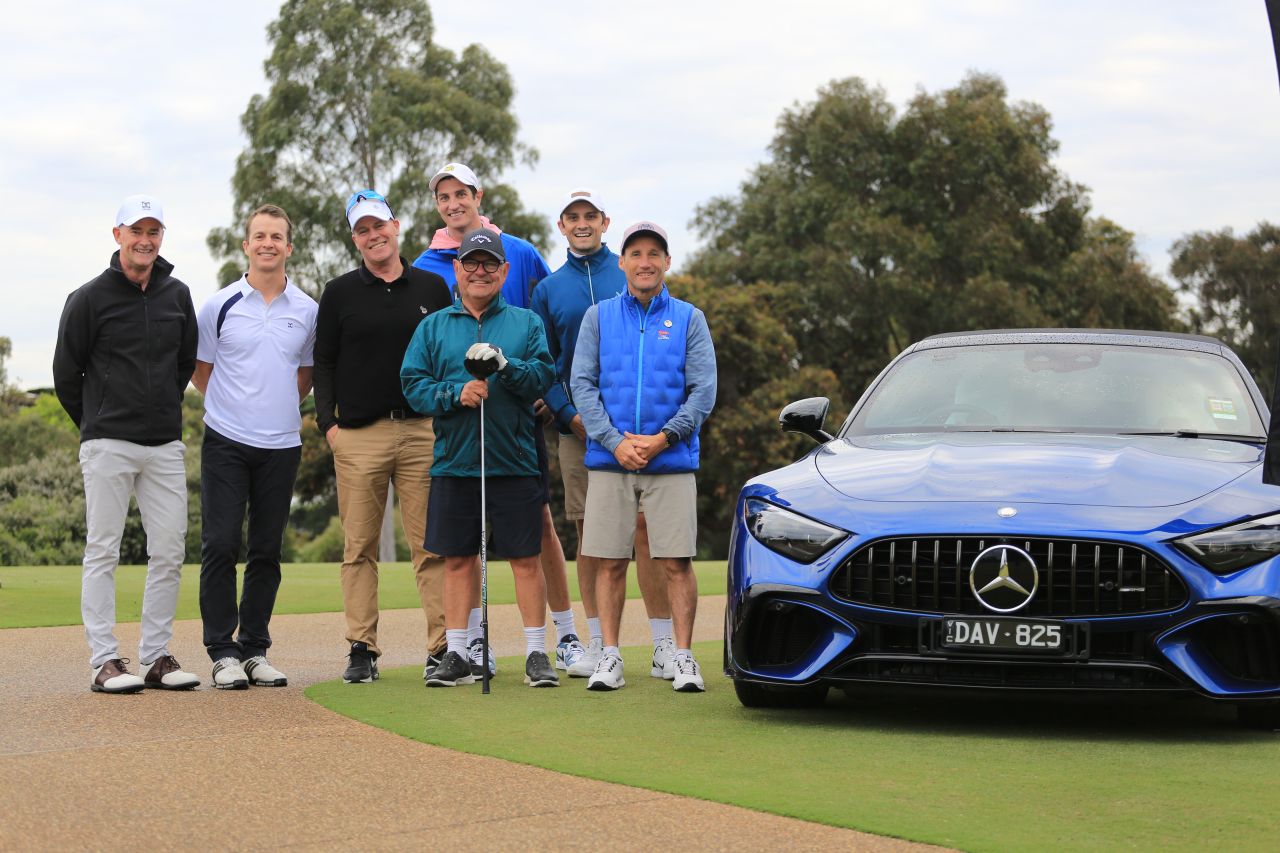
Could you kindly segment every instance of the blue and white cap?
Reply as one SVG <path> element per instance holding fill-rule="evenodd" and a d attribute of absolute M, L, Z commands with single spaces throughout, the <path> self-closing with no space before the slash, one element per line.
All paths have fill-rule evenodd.
<path fill-rule="evenodd" d="M 355 192 L 349 199 L 346 206 L 346 216 L 349 224 L 353 229 L 359 220 L 367 216 L 373 216 L 386 222 L 395 218 L 387 200 L 384 196 L 370 189 L 363 189 Z"/>

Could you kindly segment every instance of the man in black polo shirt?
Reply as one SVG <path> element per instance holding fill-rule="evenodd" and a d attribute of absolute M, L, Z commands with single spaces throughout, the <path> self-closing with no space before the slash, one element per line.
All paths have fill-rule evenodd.
<path fill-rule="evenodd" d="M 411 267 L 399 253 L 400 226 L 385 198 L 371 189 L 353 193 L 345 208 L 353 242 L 363 259 L 360 267 L 327 283 L 318 306 L 314 383 L 318 426 L 327 439 L 334 455 L 339 510 L 345 534 L 341 579 L 350 652 L 344 682 L 370 682 L 377 679 L 378 572 L 377 553 L 389 482 L 394 482 L 427 625 L 428 671 L 444 651 L 443 560 L 423 550 L 434 446 L 432 421 L 412 411 L 402 392 L 399 371 L 408 342 L 424 316 L 452 304 L 449 288 L 438 275 Z"/>

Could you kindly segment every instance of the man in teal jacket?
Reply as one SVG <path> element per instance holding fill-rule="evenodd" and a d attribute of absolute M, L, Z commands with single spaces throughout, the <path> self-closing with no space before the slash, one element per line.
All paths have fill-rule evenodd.
<path fill-rule="evenodd" d="M 542 516 L 541 487 L 534 436 L 537 425 L 531 406 L 553 382 L 554 370 L 541 321 L 530 310 L 509 306 L 500 294 L 509 268 L 499 234 L 480 228 L 464 236 L 454 265 L 458 290 L 453 306 L 425 317 L 411 340 L 402 365 L 401 378 L 406 399 L 415 410 L 434 419 L 435 460 L 431 469 L 434 497 L 428 509 L 425 548 L 445 558 L 444 605 L 448 651 L 427 684 L 436 688 L 474 682 L 467 646 L 468 617 L 478 590 L 477 562 L 482 512 L 502 523 L 489 526 L 493 552 L 509 558 L 526 638 L 526 685 L 557 686 L 559 682 L 545 650 L 546 587 L 539 564 Z M 474 379 L 465 368 L 467 359 L 489 361 L 496 369 L 488 379 Z M 481 452 L 485 463 L 487 507 L 480 506 Z M 480 402 L 484 400 L 484 447 L 480 441 Z"/>

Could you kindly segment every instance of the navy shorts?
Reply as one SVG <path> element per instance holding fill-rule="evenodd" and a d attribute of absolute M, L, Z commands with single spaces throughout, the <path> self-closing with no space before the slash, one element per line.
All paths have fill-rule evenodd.
<path fill-rule="evenodd" d="M 486 477 L 486 500 L 488 507 L 489 552 L 509 558 L 535 556 L 540 553 L 543 509 L 540 478 L 535 476 L 513 477 Z M 480 552 L 480 478 L 439 476 L 432 478 L 424 549 L 441 556 L 469 556 Z"/>

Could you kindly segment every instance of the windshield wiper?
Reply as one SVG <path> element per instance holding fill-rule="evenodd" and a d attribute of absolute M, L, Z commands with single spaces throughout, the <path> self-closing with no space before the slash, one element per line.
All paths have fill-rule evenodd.
<path fill-rule="evenodd" d="M 1206 433 L 1186 428 L 1164 431 L 1152 431 L 1122 432 L 1118 435 L 1147 436 L 1161 436 L 1185 438 L 1194 438 L 1227 441 L 1241 443 L 1266 444 L 1266 437 L 1250 435 L 1218 433 Z"/>

